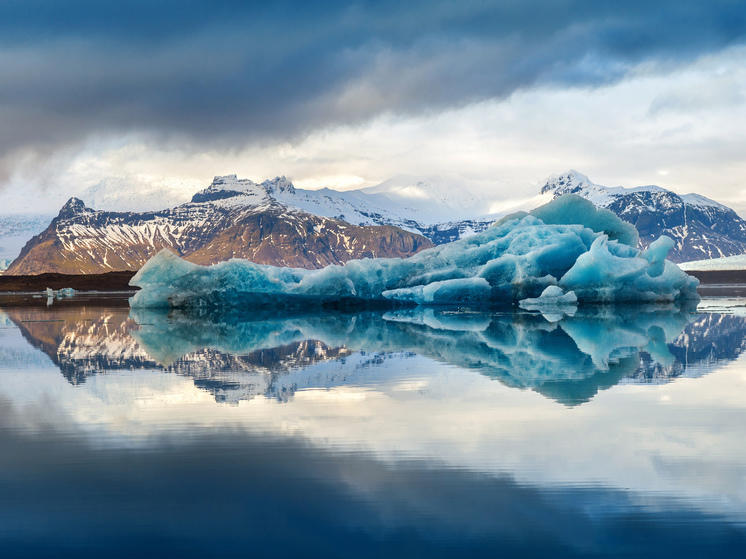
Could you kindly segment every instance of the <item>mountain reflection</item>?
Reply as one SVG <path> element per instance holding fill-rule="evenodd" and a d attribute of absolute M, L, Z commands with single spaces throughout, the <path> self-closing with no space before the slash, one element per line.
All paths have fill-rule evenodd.
<path fill-rule="evenodd" d="M 383 361 L 406 359 L 414 354 L 463 368 L 473 369 L 508 386 L 533 390 L 564 405 L 577 405 L 590 400 L 598 392 L 621 382 L 660 383 L 677 377 L 702 375 L 723 361 L 732 360 L 743 351 L 746 328 L 745 318 L 726 314 L 698 314 L 663 308 L 582 309 L 575 316 L 549 317 L 532 314 L 500 314 L 423 309 L 382 312 L 272 315 L 234 313 L 206 316 L 161 312 L 85 306 L 47 309 L 27 306 L 4 309 L 6 314 L 32 345 L 47 354 L 71 383 L 79 383 L 94 374 L 125 369 L 157 369 L 191 377 L 195 385 L 210 392 L 217 401 L 234 403 L 260 395 L 285 400 L 298 390 L 364 383 L 371 367 Z M 399 367 L 386 367 L 386 375 L 406 374 L 406 363 Z M 346 366 L 344 374 L 323 364 L 333 362 Z"/>

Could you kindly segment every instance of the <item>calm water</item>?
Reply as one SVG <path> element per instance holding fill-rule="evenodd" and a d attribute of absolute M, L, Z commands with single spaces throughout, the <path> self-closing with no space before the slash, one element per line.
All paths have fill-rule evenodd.
<path fill-rule="evenodd" d="M 657 308 L 580 311 L 574 317 L 439 311 L 306 315 L 192 315 L 129 311 L 125 299 L 78 300 L 0 303 L 0 556 L 17 556 L 300 556 L 304 557 L 575 556 L 734 557 L 746 552 L 746 342 L 746 302 L 739 299 L 708 300 L 695 313 Z"/>

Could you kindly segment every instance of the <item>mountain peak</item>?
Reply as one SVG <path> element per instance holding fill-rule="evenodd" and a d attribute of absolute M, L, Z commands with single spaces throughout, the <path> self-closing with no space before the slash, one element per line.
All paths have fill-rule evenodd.
<path fill-rule="evenodd" d="M 236 174 L 215 176 L 210 186 L 196 193 L 192 198 L 191 203 L 212 202 L 237 197 L 247 197 L 252 200 L 245 200 L 250 206 L 270 202 L 274 195 L 282 193 L 295 194 L 295 189 L 291 181 L 284 176 L 278 176 L 272 179 L 268 179 L 259 184 L 249 179 L 239 179 Z"/>
<path fill-rule="evenodd" d="M 278 192 L 285 192 L 291 194 L 295 194 L 295 188 L 291 181 L 284 176 L 278 176 L 273 179 L 269 179 L 262 182 L 261 184 L 270 194 Z"/>
<path fill-rule="evenodd" d="M 191 200 L 192 203 L 197 203 L 212 202 L 240 196 L 251 195 L 263 199 L 265 195 L 264 189 L 249 179 L 238 179 L 236 174 L 215 176 L 211 184 L 206 188 L 194 194 Z"/>
<path fill-rule="evenodd" d="M 227 175 L 216 175 L 213 180 L 212 185 L 217 185 L 237 182 L 238 180 L 236 174 L 231 174 Z"/>
<path fill-rule="evenodd" d="M 76 197 L 71 197 L 62 207 L 58 215 L 58 219 L 67 219 L 76 216 L 91 210 L 87 208 L 82 200 Z"/>
<path fill-rule="evenodd" d="M 746 222 L 731 209 L 706 197 L 696 194 L 680 194 L 656 185 L 628 187 L 617 186 L 609 187 L 593 183 L 585 175 L 573 170 L 549 177 L 541 189 L 541 194 L 551 194 L 553 198 L 573 193 L 613 212 L 622 219 L 634 225 L 639 230 L 641 249 L 646 247 L 663 234 L 674 240 L 675 246 L 668 258 L 676 262 L 745 253 L 746 249 Z"/>
<path fill-rule="evenodd" d="M 575 193 L 593 184 L 587 176 L 573 169 L 566 171 L 566 172 L 548 177 L 541 189 L 542 194 L 549 192 L 556 192 L 558 195 L 570 193 Z"/>

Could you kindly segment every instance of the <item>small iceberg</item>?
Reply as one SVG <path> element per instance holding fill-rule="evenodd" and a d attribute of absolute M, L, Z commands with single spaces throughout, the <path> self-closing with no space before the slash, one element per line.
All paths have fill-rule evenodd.
<path fill-rule="evenodd" d="M 77 293 L 75 289 L 70 287 L 62 288 L 56 291 L 48 286 L 44 292 L 47 298 L 47 306 L 51 306 L 56 298 L 58 300 L 65 298 L 74 297 Z"/>
<path fill-rule="evenodd" d="M 547 287 L 538 298 L 529 298 L 519 301 L 519 307 L 525 310 L 541 312 L 544 317 L 551 322 L 555 322 L 562 319 L 565 316 L 574 316 L 577 310 L 577 304 L 578 300 L 574 291 L 570 291 L 566 292 L 558 286 L 553 285 Z"/>
<path fill-rule="evenodd" d="M 529 298 L 521 300 L 518 305 L 524 308 L 530 308 L 534 307 L 538 308 L 564 306 L 575 306 L 578 300 L 573 290 L 566 293 L 559 286 L 548 286 L 538 298 Z"/>
<path fill-rule="evenodd" d="M 59 298 L 70 297 L 75 296 L 76 292 L 75 288 L 68 287 L 57 290 L 48 287 L 44 290 L 47 297 L 55 297 Z"/>
<path fill-rule="evenodd" d="M 672 245 L 670 238 L 662 237 L 643 252 L 636 248 L 638 237 L 636 229 L 611 212 L 575 195 L 565 195 L 529 213 L 522 212 L 505 217 L 483 232 L 454 242 L 431 248 L 405 259 L 391 258 L 352 260 L 343 265 L 332 265 L 316 270 L 269 266 L 236 259 L 210 266 L 201 266 L 186 261 L 164 249 L 149 260 L 129 283 L 141 289 L 131 300 L 132 307 L 178 307 L 305 308 L 309 306 L 336 307 L 358 306 L 449 305 L 480 307 L 512 306 L 520 301 L 560 292 L 547 287 L 556 287 L 565 295 L 572 291 L 579 303 L 660 303 L 697 299 L 697 281 L 665 258 Z"/>

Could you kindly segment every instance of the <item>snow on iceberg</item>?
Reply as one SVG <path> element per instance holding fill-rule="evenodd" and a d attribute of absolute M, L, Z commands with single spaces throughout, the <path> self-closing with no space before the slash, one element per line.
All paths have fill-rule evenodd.
<path fill-rule="evenodd" d="M 129 283 L 142 289 L 131 300 L 132 307 L 187 307 L 238 306 L 251 308 L 319 305 L 402 304 L 494 306 L 511 305 L 523 299 L 538 297 L 548 286 L 557 286 L 566 291 L 574 291 L 579 303 L 648 302 L 667 302 L 697 298 L 696 289 L 698 281 L 664 258 L 672 246 L 669 239 L 661 238 L 643 252 L 636 249 L 637 231 L 610 212 L 574 195 L 565 195 L 529 213 L 521 212 L 502 219 L 483 232 L 451 243 L 428 249 L 406 259 L 386 258 L 355 260 L 317 270 L 269 266 L 236 259 L 210 266 L 192 264 L 165 250 L 152 257 Z"/>

